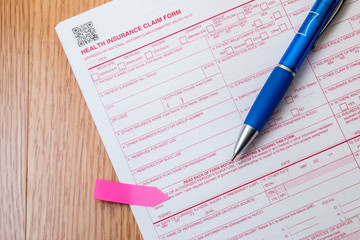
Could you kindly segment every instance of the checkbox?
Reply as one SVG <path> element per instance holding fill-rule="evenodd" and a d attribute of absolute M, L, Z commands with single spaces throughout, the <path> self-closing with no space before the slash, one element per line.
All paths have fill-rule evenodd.
<path fill-rule="evenodd" d="M 182 37 L 179 39 L 179 40 L 181 44 L 185 44 L 188 43 L 188 40 L 186 36 Z"/>
<path fill-rule="evenodd" d="M 285 23 L 283 24 L 282 24 L 279 26 L 281 31 L 284 31 L 288 29 L 287 25 Z"/>
<path fill-rule="evenodd" d="M 242 12 L 238 14 L 237 15 L 237 16 L 239 20 L 243 20 L 245 18 L 245 14 Z"/>
<path fill-rule="evenodd" d="M 294 109 L 292 109 L 291 112 L 294 117 L 299 115 L 300 114 L 298 109 L 296 108 Z"/>
<path fill-rule="evenodd" d="M 348 106 L 347 103 L 344 103 L 339 106 L 342 111 L 348 110 Z"/>
<path fill-rule="evenodd" d="M 285 98 L 287 104 L 290 104 L 294 102 L 293 98 L 291 97 L 293 96 L 289 96 Z"/>
<path fill-rule="evenodd" d="M 277 194 L 274 188 L 271 189 L 267 191 L 266 192 L 266 193 L 268 196 L 269 197 L 277 196 Z"/>
<path fill-rule="evenodd" d="M 268 120 L 268 123 L 271 128 L 273 126 L 276 125 L 276 121 L 275 120 L 271 118 L 271 119 Z"/>
<path fill-rule="evenodd" d="M 95 81 L 99 80 L 99 75 L 98 74 L 95 74 L 91 75 L 91 76 L 94 82 Z"/>
<path fill-rule="evenodd" d="M 148 52 L 146 52 L 145 55 L 147 59 L 151 59 L 153 56 L 152 52 L 150 51 Z"/>
<path fill-rule="evenodd" d="M 261 20 L 259 19 L 254 22 L 254 23 L 256 27 L 259 27 L 263 25 Z"/>
<path fill-rule="evenodd" d="M 278 194 L 284 192 L 286 192 L 285 187 L 282 185 L 279 186 L 275 188 L 277 189 L 275 189 Z"/>
<path fill-rule="evenodd" d="M 268 9 L 268 6 L 266 2 L 264 4 L 263 2 L 260 6 L 262 10 L 264 10 Z"/>
<path fill-rule="evenodd" d="M 247 39 L 246 41 L 245 39 L 245 43 L 248 47 L 249 46 L 253 45 L 253 40 L 251 39 Z"/>
<path fill-rule="evenodd" d="M 213 25 L 209 25 L 211 26 L 207 26 L 207 31 L 210 33 L 214 31 L 215 31 L 215 29 Z"/>
<path fill-rule="evenodd" d="M 119 70 L 122 70 L 126 68 L 125 63 L 123 62 L 121 63 L 119 63 L 118 66 Z"/>
<path fill-rule="evenodd" d="M 226 47 L 226 51 L 228 55 L 232 54 L 234 52 L 233 47 L 228 47 L 227 49 Z"/>
<path fill-rule="evenodd" d="M 261 33 L 260 38 L 261 36 L 262 40 L 268 39 L 269 38 L 267 33 L 265 32 L 263 33 Z"/>
<path fill-rule="evenodd" d="M 278 11 L 273 14 L 273 15 L 275 19 L 278 19 L 282 17 L 281 13 Z"/>

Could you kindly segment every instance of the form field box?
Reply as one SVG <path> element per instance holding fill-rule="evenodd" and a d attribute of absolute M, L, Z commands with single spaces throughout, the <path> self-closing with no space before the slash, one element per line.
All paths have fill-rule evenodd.
<path fill-rule="evenodd" d="M 272 118 L 268 120 L 268 123 L 271 128 L 272 126 L 276 125 L 276 121 Z"/>
<path fill-rule="evenodd" d="M 288 197 L 287 191 L 286 190 L 284 186 L 285 185 L 281 185 L 277 187 L 276 186 L 276 191 L 280 199 L 283 199 Z"/>
<path fill-rule="evenodd" d="M 288 28 L 286 24 L 284 23 L 285 24 L 281 24 L 279 27 L 281 31 L 285 31 L 289 29 Z"/>
<path fill-rule="evenodd" d="M 347 103 L 344 103 L 339 106 L 342 111 L 348 110 L 348 106 Z"/>
<path fill-rule="evenodd" d="M 152 52 L 150 51 L 145 53 L 146 59 L 151 59 L 153 56 Z"/>
<path fill-rule="evenodd" d="M 286 103 L 289 104 L 293 103 L 294 101 L 293 97 L 291 96 L 289 96 L 285 98 Z"/>
<path fill-rule="evenodd" d="M 233 47 L 230 47 L 226 48 L 226 51 L 229 56 L 231 54 L 234 53 Z"/>
<path fill-rule="evenodd" d="M 278 11 L 273 14 L 273 15 L 275 19 L 278 19 L 282 17 L 281 13 Z"/>
<path fill-rule="evenodd" d="M 284 192 L 286 192 L 286 190 L 284 186 L 285 185 L 281 185 L 276 187 L 276 191 L 278 194 Z"/>
<path fill-rule="evenodd" d="M 99 80 L 99 76 L 96 72 L 96 74 L 91 75 L 93 81 L 95 81 Z"/>
<path fill-rule="evenodd" d="M 245 15 L 242 11 L 241 13 L 237 14 L 238 19 L 241 20 L 245 19 Z"/>
<path fill-rule="evenodd" d="M 260 36 L 262 39 L 263 40 L 265 40 L 269 38 L 269 37 L 267 33 L 268 32 L 263 32 L 265 33 L 261 33 Z"/>
<path fill-rule="evenodd" d="M 300 113 L 298 109 L 296 108 L 294 109 L 292 109 L 291 112 L 293 117 L 298 116 Z"/>
<path fill-rule="evenodd" d="M 203 70 L 206 78 L 209 78 L 214 76 L 220 73 L 220 70 L 218 66 L 215 62 L 208 64 L 204 66 L 203 65 Z"/>
<path fill-rule="evenodd" d="M 215 31 L 215 29 L 213 25 L 209 25 L 211 26 L 207 26 L 207 31 L 210 33 Z"/>
<path fill-rule="evenodd" d="M 254 22 L 254 23 L 256 27 L 259 27 L 263 25 L 261 19 L 259 19 Z"/>
<path fill-rule="evenodd" d="M 268 5 L 265 1 L 265 3 L 262 3 L 260 6 L 262 10 L 264 10 L 268 9 Z"/>
<path fill-rule="evenodd" d="M 117 65 L 120 71 L 121 70 L 122 70 L 126 68 L 125 63 L 123 62 L 121 63 L 120 63 Z"/>
<path fill-rule="evenodd" d="M 186 36 L 182 37 L 179 39 L 179 40 L 181 44 L 185 44 L 188 43 L 188 40 Z"/>
<path fill-rule="evenodd" d="M 246 46 L 250 46 L 253 45 L 253 40 L 252 39 L 249 39 L 245 40 L 245 42 Z"/>

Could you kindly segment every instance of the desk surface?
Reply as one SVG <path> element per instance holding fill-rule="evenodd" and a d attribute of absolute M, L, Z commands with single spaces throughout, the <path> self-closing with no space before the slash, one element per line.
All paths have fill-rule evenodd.
<path fill-rule="evenodd" d="M 47 1 L 43 0 L 0 0 L 1 21 L 0 38 L 1 53 L 0 68 L 0 190 L 0 239 L 143 239 L 129 207 L 125 205 L 102 202 L 93 200 L 95 178 L 118 181 L 101 140 L 54 29 L 58 22 L 107 2 L 106 0 L 82 0 L 78 1 L 62 0 Z"/>

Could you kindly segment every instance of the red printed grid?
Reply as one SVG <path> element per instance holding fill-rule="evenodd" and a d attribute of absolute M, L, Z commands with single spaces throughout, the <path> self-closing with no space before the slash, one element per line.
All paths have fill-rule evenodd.
<path fill-rule="evenodd" d="M 275 197 L 280 197 L 278 191 L 277 193 L 277 188 L 276 191 L 268 191 L 267 194 L 273 198 L 274 202 L 280 200 Z M 294 117 L 300 115 L 299 109 L 295 108 L 291 110 L 291 112 Z M 245 42 L 246 46 L 250 46 L 254 44 L 253 43 L 252 39 L 246 39 Z M 179 40 L 182 44 L 188 43 L 188 41 L 186 37 L 180 37 Z M 279 25 L 280 31 L 284 31 L 288 29 L 286 24 Z M 348 109 L 348 107 L 346 104 L 342 104 L 338 106 L 343 111 Z M 233 53 L 233 47 L 228 47 L 230 48 L 226 48 L 227 55 Z M 95 81 L 99 80 L 99 78 L 98 74 L 93 74 L 91 78 Z M 289 104 L 293 102 L 292 96 L 288 98 L 286 98 L 286 102 Z M 268 124 L 273 126 L 276 123 L 274 119 L 270 119 Z M 275 18 L 279 18 L 281 17 L 281 13 L 279 12 L 275 12 L 274 15 Z M 267 33 L 264 33 L 260 35 L 262 39 L 267 39 L 268 37 Z M 150 58 L 152 57 L 152 53 L 150 52 L 145 54 L 146 58 Z M 118 64 L 119 69 L 124 69 L 126 65 L 120 64 Z M 242 14 L 245 18 L 245 16 L 241 13 L 236 16 L 240 19 L 242 19 Z M 259 22 L 255 22 L 255 26 L 261 26 L 258 24 L 263 24 Z M 208 32 L 209 32 L 214 31 L 210 28 L 211 31 L 207 28 Z M 265 5 L 261 5 L 262 10 L 263 9 Z M 211 74 L 207 74 L 207 76 L 209 75 Z"/>

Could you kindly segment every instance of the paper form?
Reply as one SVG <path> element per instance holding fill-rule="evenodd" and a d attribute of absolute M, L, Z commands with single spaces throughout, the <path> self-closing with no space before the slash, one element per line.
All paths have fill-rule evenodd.
<path fill-rule="evenodd" d="M 155 1 L 114 1 L 60 23 L 56 29 L 120 182 L 157 187 L 172 199 L 152 208 L 132 206 L 132 210 L 145 239 L 360 239 L 360 14 L 360 0 L 349 1 L 340 15 L 305 61 L 285 97 L 247 153 L 232 163 L 230 159 L 240 128 L 253 102 L 270 73 L 279 60 L 314 3 L 314 0 L 292 1 L 185 0 L 181 1 L 159 0 Z"/>

